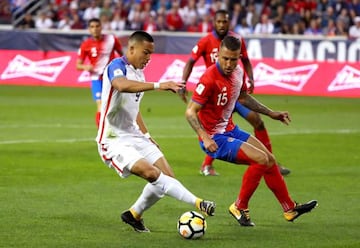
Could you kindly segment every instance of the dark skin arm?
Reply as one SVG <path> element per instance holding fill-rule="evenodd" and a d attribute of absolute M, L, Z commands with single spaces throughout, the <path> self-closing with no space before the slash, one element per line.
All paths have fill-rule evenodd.
<path fill-rule="evenodd" d="M 244 67 L 247 77 L 248 75 L 248 80 L 249 84 L 248 91 L 251 95 L 253 93 L 254 87 L 253 71 L 251 63 L 249 59 L 250 58 L 241 58 L 242 63 Z"/>
<path fill-rule="evenodd" d="M 193 69 L 193 67 L 196 61 L 189 59 L 184 67 L 183 71 L 182 82 L 186 87 L 186 84 L 186 83 Z M 186 88 L 185 86 L 184 89 L 178 92 L 181 99 L 184 103 L 187 103 L 187 93 Z"/>

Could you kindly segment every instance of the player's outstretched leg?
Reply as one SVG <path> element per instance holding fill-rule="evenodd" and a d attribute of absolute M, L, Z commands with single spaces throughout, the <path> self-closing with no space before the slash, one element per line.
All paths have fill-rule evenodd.
<path fill-rule="evenodd" d="M 264 177 L 265 182 L 268 187 L 274 194 L 278 200 L 284 211 L 284 215 L 285 219 L 289 221 L 293 221 L 300 216 L 305 213 L 309 212 L 318 205 L 316 199 L 304 204 L 299 204 L 293 201 L 289 194 L 284 178 L 280 174 L 279 168 L 275 165 L 266 170 Z"/>
<path fill-rule="evenodd" d="M 135 231 L 142 232 L 149 232 L 149 229 L 145 227 L 143 220 L 141 217 L 145 210 L 146 210 L 152 206 L 161 198 L 165 195 L 168 195 L 174 198 L 187 203 L 191 204 L 197 208 L 205 214 L 209 216 L 213 216 L 215 211 L 216 204 L 211 201 L 207 201 L 197 197 L 184 187 L 179 181 L 172 177 L 166 175 L 161 172 L 156 181 L 147 184 L 144 188 L 142 193 L 137 200 L 130 209 L 126 211 L 121 214 L 121 219 L 126 223 L 132 226 Z"/>

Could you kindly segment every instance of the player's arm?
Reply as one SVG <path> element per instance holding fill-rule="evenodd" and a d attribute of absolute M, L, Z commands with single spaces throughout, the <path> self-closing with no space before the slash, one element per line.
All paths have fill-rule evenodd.
<path fill-rule="evenodd" d="M 184 88 L 184 86 L 182 83 L 172 82 L 174 81 L 160 82 L 162 83 L 157 82 L 153 83 L 154 82 L 141 82 L 133 80 L 130 80 L 123 76 L 121 77 L 115 77 L 112 81 L 112 86 L 121 92 L 134 93 L 153 90 L 164 90 L 171 91 L 175 93 Z"/>
<path fill-rule="evenodd" d="M 93 66 L 90 64 L 85 64 L 83 59 L 79 58 L 78 60 L 77 58 L 76 65 L 77 70 L 83 70 L 91 72 L 93 71 Z"/>
<path fill-rule="evenodd" d="M 137 116 L 136 121 L 139 127 L 139 128 L 143 134 L 149 133 L 149 132 L 143 120 L 141 113 L 139 112 Z"/>
<path fill-rule="evenodd" d="M 253 71 L 252 65 L 248 57 L 245 57 L 241 58 L 242 63 L 244 67 L 246 74 L 248 78 L 249 85 L 248 87 L 248 91 L 250 94 L 253 93 L 254 88 L 254 84 Z"/>
<path fill-rule="evenodd" d="M 93 70 L 93 66 L 90 64 L 85 64 L 85 60 L 88 56 L 88 53 L 86 49 L 84 48 L 86 47 L 84 43 L 82 43 L 78 51 L 78 57 L 76 63 L 76 69 L 78 70 L 82 70 L 92 72 Z"/>
<path fill-rule="evenodd" d="M 211 152 L 215 152 L 216 151 L 218 147 L 214 140 L 208 135 L 202 126 L 198 118 L 198 113 L 202 107 L 201 105 L 193 101 L 190 101 L 187 107 L 185 114 L 186 118 L 190 125 L 197 134 L 203 141 L 205 148 L 206 149 Z"/>
<path fill-rule="evenodd" d="M 289 113 L 286 111 L 274 111 L 269 108 L 255 99 L 255 98 L 248 94 L 247 93 L 246 91 L 242 91 L 239 98 L 239 102 L 250 109 L 261 114 L 266 115 L 273 119 L 278 120 L 279 120 L 285 124 L 288 125 L 291 120 L 290 119 Z"/>
<path fill-rule="evenodd" d="M 193 69 L 193 67 L 196 61 L 191 58 L 190 58 L 185 65 L 183 71 L 182 77 L 182 81 L 181 81 L 184 85 L 184 89 L 178 92 L 180 97 L 183 102 L 187 103 L 187 98 L 186 83 Z"/>
<path fill-rule="evenodd" d="M 140 112 L 139 112 L 136 119 L 137 125 L 138 123 L 139 128 L 146 138 L 150 139 L 155 145 L 159 147 L 159 146 L 156 141 L 152 138 L 147 128 Z"/>
<path fill-rule="evenodd" d="M 241 60 L 247 76 L 249 84 L 248 91 L 250 94 L 253 93 L 254 88 L 254 84 L 253 71 L 252 65 L 249 59 L 246 46 L 245 40 L 242 37 L 241 40 Z"/>
<path fill-rule="evenodd" d="M 188 78 L 189 78 L 192 71 L 195 63 L 196 61 L 191 58 L 190 58 L 185 65 L 183 71 L 182 78 L 182 82 L 185 83 L 187 82 Z"/>

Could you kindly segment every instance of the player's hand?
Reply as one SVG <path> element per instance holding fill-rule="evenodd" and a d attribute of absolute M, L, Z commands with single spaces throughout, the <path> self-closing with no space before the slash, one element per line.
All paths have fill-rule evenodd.
<path fill-rule="evenodd" d="M 167 90 L 171 91 L 175 93 L 180 92 L 178 91 L 183 90 L 184 86 L 184 84 L 172 81 L 168 81 L 166 82 L 161 82 L 159 88 L 161 90 Z"/>
<path fill-rule="evenodd" d="M 274 111 L 269 114 L 269 116 L 273 119 L 278 120 L 287 125 L 291 122 L 290 116 L 288 112 L 286 111 L 281 112 L 277 111 Z"/>
<path fill-rule="evenodd" d="M 205 149 L 209 151 L 210 152 L 217 152 L 215 151 L 219 148 L 218 147 L 215 141 L 209 137 L 205 137 L 207 138 L 203 138 L 203 142 Z"/>
<path fill-rule="evenodd" d="M 253 93 L 254 89 L 254 80 L 252 79 L 248 79 L 248 93 L 251 94 Z"/>
<path fill-rule="evenodd" d="M 84 70 L 89 72 L 93 72 L 93 66 L 91 64 L 87 64 L 85 65 L 84 66 Z"/>
<path fill-rule="evenodd" d="M 177 92 L 181 100 L 185 103 L 187 103 L 188 90 L 187 92 L 186 87 L 186 82 L 181 84 L 185 85 L 183 86 L 185 87 Z"/>

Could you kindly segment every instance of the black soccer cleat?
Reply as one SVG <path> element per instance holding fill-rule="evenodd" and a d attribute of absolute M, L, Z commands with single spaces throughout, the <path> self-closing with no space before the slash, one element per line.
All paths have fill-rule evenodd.
<path fill-rule="evenodd" d="M 150 232 L 150 230 L 146 227 L 145 226 L 143 222 L 143 219 L 137 220 L 133 217 L 132 213 L 128 210 L 121 214 L 121 217 L 122 221 L 129 225 L 133 227 L 135 231 L 140 232 Z"/>
<path fill-rule="evenodd" d="M 316 200 L 312 200 L 304 204 L 302 204 L 296 203 L 296 206 L 291 210 L 283 213 L 286 220 L 292 222 L 303 214 L 310 212 L 311 210 L 315 208 L 318 204 Z"/>
<path fill-rule="evenodd" d="M 287 168 L 283 166 L 278 163 L 278 167 L 280 171 L 281 175 L 286 176 L 290 174 L 291 173 L 290 169 Z"/>

